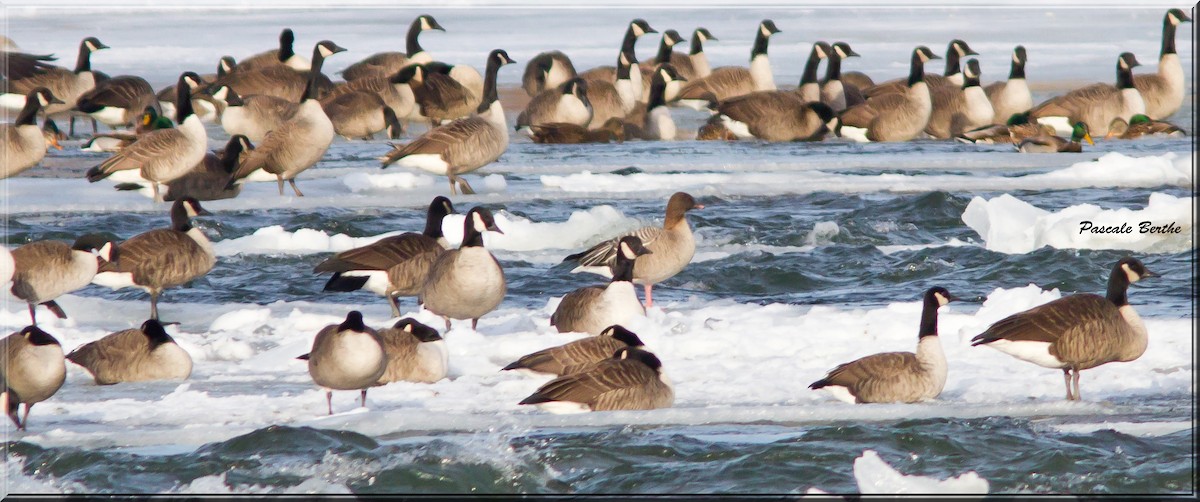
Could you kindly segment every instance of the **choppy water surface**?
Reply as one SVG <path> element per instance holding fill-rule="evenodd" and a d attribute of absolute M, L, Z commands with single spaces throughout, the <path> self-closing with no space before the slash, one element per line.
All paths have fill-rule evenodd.
<path fill-rule="evenodd" d="M 163 317 L 182 322 L 175 336 L 197 359 L 192 380 L 98 387 L 73 364 L 61 393 L 34 408 L 28 433 L 7 432 L 7 491 L 183 492 L 540 493 L 858 492 L 866 474 L 856 476 L 853 463 L 871 449 L 902 474 L 946 479 L 974 470 L 994 493 L 1178 493 L 1194 491 L 1192 344 L 1195 246 L 1184 235 L 1133 254 L 1164 277 L 1136 284 L 1129 295 L 1151 330 L 1151 348 L 1141 360 L 1083 372 L 1083 403 L 1063 403 L 1060 375 L 968 343 L 987 323 L 1046 299 L 1040 291 L 1102 292 L 1111 264 L 1132 252 L 1093 239 L 1071 248 L 1039 247 L 1023 253 L 1001 253 L 962 218 L 974 198 L 993 200 L 1006 194 L 1052 214 L 1092 204 L 1107 216 L 1146 208 L 1151 195 L 1192 197 L 1191 138 L 1101 142 L 1081 155 L 1024 156 L 1004 148 L 921 141 L 899 145 L 627 142 L 621 145 L 543 146 L 516 137 L 502 160 L 468 177 L 481 195 L 454 197 L 460 211 L 482 204 L 503 216 L 508 235 L 487 237 L 509 280 L 502 308 L 482 320 L 478 334 L 461 325 L 448 334 L 452 379 L 428 386 L 396 384 L 371 391 L 368 411 L 352 408 L 349 394 L 335 394 L 335 417 L 324 417 L 324 398 L 293 357 L 305 351 L 317 329 L 358 308 L 374 326 L 389 322 L 386 302 L 368 293 L 325 294 L 311 268 L 343 246 L 329 236 L 364 238 L 422 228 L 428 199 L 447 190 L 444 179 L 394 168 L 380 172 L 374 159 L 388 149 L 384 141 L 335 142 L 325 161 L 299 178 L 306 198 L 278 197 L 274 184 L 250 185 L 238 199 L 204 203 L 215 214 L 197 222 L 218 245 L 219 263 L 209 275 L 163 296 Z M 654 290 L 657 308 L 635 326 L 676 382 L 677 404 L 669 410 L 552 417 L 514 404 L 544 381 L 496 371 L 518 355 L 571 340 L 546 324 L 556 296 L 603 279 L 569 271 L 560 258 L 619 231 L 661 221 L 666 197 L 684 189 L 708 207 L 689 216 L 699 244 L 692 265 Z M 77 139 L 29 175 L 3 182 L 7 245 L 100 231 L 122 239 L 166 224 L 165 206 L 80 178 L 104 156 L 79 151 Z M 834 365 L 880 350 L 913 350 L 920 292 L 935 284 L 966 297 L 991 297 L 990 304 L 953 304 L 942 311 L 942 337 L 951 361 L 950 379 L 940 401 L 915 405 L 847 405 L 805 388 Z M 44 322 L 67 349 L 138 323 L 148 308 L 144 293 L 91 286 L 59 301 L 73 318 Z M 1122 12 L 1146 34 L 1135 43 L 1156 47 L 1159 14 Z M 4 295 L 0 323 L 9 331 L 26 323 L 25 306 Z M 529 35 L 515 35 L 513 58 L 525 61 L 542 47 Z M 1006 69 L 1007 37 L 975 47 Z M 38 49 L 26 29 L 49 20 L 35 16 L 11 28 L 23 48 Z M 437 16 L 446 27 L 460 14 L 468 26 L 482 27 L 480 17 L 454 10 Z M 1064 81 L 1087 65 L 1073 60 L 1047 72 Z M 677 110 L 681 130 L 698 128 L 705 115 Z M 779 49 L 788 80 L 801 43 Z M 256 47 L 274 39 L 275 25 L 309 18 L 286 10 Z M 1011 21 L 1000 26 L 1046 38 L 1051 34 Z M 608 46 L 574 48 L 599 63 Z M 814 24 L 780 15 L 774 19 L 783 29 Z M 178 69 L 159 60 L 152 67 L 161 81 Z M 294 24 L 304 40 L 319 35 L 319 26 Z M 78 29 L 53 26 L 53 37 L 78 38 Z M 211 147 L 224 143 L 224 132 L 210 125 Z M 1160 163 L 1187 175 L 1152 174 Z M 1102 61 L 1105 79 L 1112 63 L 1089 52 L 1084 59 Z M 740 61 L 741 47 L 729 50 L 729 64 Z M 440 328 L 437 318 L 420 312 L 418 318 Z M 193 29 L 186 18 L 173 20 L 179 30 Z M 118 30 L 109 45 L 133 35 Z M 1192 232 L 1189 212 L 1177 222 Z M 166 48 L 196 60 L 196 52 Z M 689 27 L 702 13 L 687 13 Z M 1188 109 L 1175 122 L 1191 122 Z"/>

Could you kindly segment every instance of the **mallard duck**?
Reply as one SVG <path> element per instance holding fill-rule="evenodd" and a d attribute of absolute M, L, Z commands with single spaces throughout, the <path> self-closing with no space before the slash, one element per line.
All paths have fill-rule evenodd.
<path fill-rule="evenodd" d="M 1054 135 L 1042 135 L 1021 141 L 1017 148 L 1018 152 L 1027 153 L 1078 153 L 1082 152 L 1081 140 L 1086 141 L 1090 145 L 1094 145 L 1086 123 L 1081 121 L 1074 125 L 1070 142 Z"/>

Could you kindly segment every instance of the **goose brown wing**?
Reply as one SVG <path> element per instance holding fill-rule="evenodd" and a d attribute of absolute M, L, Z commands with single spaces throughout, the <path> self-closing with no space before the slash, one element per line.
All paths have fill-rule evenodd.
<path fill-rule="evenodd" d="M 574 261 L 583 266 L 610 266 L 615 263 L 619 243 L 621 238 L 627 236 L 637 236 L 642 242 L 644 246 L 648 247 L 656 240 L 662 236 L 665 231 L 662 227 L 651 227 L 647 226 L 619 235 L 611 239 L 603 241 L 580 253 L 567 256 L 563 261 Z"/>
<path fill-rule="evenodd" d="M 658 378 L 657 373 L 640 361 L 630 360 L 609 359 L 598 363 L 585 371 L 557 378 L 545 384 L 532 395 L 523 400 L 520 404 L 533 404 L 552 401 L 561 401 L 581 403 L 588 403 L 609 392 L 639 387 L 650 381 Z"/>
<path fill-rule="evenodd" d="M 118 271 L 131 273 L 136 284 L 144 284 L 144 276 L 152 271 L 157 277 L 166 278 L 165 284 L 182 283 L 204 274 L 212 268 L 213 264 L 212 260 L 200 261 L 180 258 L 182 254 L 204 253 L 198 244 L 185 233 L 168 229 L 157 229 L 140 234 L 129 239 L 120 244 L 117 266 Z"/>
<path fill-rule="evenodd" d="M 728 99 L 721 102 L 718 108 L 719 112 L 736 121 L 748 124 L 758 120 L 769 120 L 788 113 L 793 113 L 804 102 L 795 92 L 759 91 Z"/>
<path fill-rule="evenodd" d="M 997 340 L 1046 342 L 1053 343 L 1075 331 L 1084 331 L 1106 323 L 1117 321 L 1123 321 L 1114 305 L 1103 297 L 1092 294 L 1076 294 L 1059 299 L 1007 317 L 993 324 L 983 333 L 972 338 L 972 345 L 986 344 Z"/>
<path fill-rule="evenodd" d="M 914 372 L 920 368 L 920 364 L 913 353 L 907 352 L 888 352 L 867 356 L 854 361 L 842 364 L 834 368 L 821 380 L 813 384 L 812 388 L 818 388 L 830 385 L 841 386 L 852 389 L 861 382 L 868 380 L 893 380 Z"/>
<path fill-rule="evenodd" d="M 151 101 L 155 94 L 153 89 L 144 78 L 133 76 L 118 76 L 103 82 L 78 98 L 76 106 L 83 112 L 95 111 L 102 107 L 111 107 L 132 108 Z M 140 113 L 141 109 L 135 110 Z"/>
<path fill-rule="evenodd" d="M 1034 107 L 1030 113 L 1031 118 L 1042 117 L 1059 116 L 1074 117 L 1095 104 L 1106 99 L 1119 90 L 1110 84 L 1098 83 L 1070 91 L 1064 95 L 1052 98 Z"/>
<path fill-rule="evenodd" d="M 101 164 L 89 170 L 87 174 L 89 181 L 95 181 L 122 170 L 140 169 L 143 165 L 153 160 L 162 158 L 182 155 L 180 145 L 189 141 L 180 130 L 172 128 L 150 131 L 138 136 L 136 141 L 123 148 Z"/>
<path fill-rule="evenodd" d="M 422 234 L 414 233 L 406 233 L 400 235 L 388 237 L 366 246 L 345 251 L 334 256 L 317 265 L 313 272 L 343 272 L 355 270 L 387 270 L 420 254 L 431 252 L 439 252 L 443 250 L 436 240 Z"/>

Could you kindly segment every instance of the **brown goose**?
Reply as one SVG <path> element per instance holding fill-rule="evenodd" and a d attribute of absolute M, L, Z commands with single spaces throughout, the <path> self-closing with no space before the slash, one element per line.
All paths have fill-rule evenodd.
<path fill-rule="evenodd" d="M 351 310 L 342 324 L 325 326 L 315 337 L 311 351 L 297 359 L 307 360 L 309 373 L 315 383 L 326 391 L 328 412 L 332 416 L 332 390 L 361 390 L 361 406 L 365 407 L 367 389 L 377 384 L 388 368 L 382 340 L 377 332 L 363 324 L 362 313 Z"/>
<path fill-rule="evenodd" d="M 947 139 L 992 123 L 994 111 L 990 102 L 980 85 L 980 68 L 977 60 L 971 59 L 967 63 L 963 73 L 964 81 L 960 88 L 949 84 L 931 90 L 932 111 L 925 132 L 936 139 Z"/>
<path fill-rule="evenodd" d="M 756 138 L 771 142 L 790 141 L 819 141 L 836 126 L 835 115 L 830 107 L 820 102 L 807 102 L 797 93 L 789 91 L 758 91 L 721 102 L 717 109 L 721 122 L 731 133 L 740 138 Z"/>
<path fill-rule="evenodd" d="M 819 41 L 813 44 L 810 54 L 807 60 L 802 73 L 801 79 L 795 91 L 804 102 L 809 102 L 813 103 L 821 101 L 821 85 L 818 79 L 818 73 L 820 61 L 828 57 L 832 52 L 832 48 L 827 42 Z"/>
<path fill-rule="evenodd" d="M 85 175 L 90 183 L 109 177 L 117 171 L 138 170 L 141 178 L 151 183 L 155 202 L 162 202 L 159 185 L 181 177 L 202 161 L 207 149 L 207 134 L 203 125 L 193 112 L 191 105 L 190 89 L 200 85 L 199 76 L 191 71 L 180 75 L 177 85 L 177 127 L 150 131 L 138 137 L 137 141 L 124 148 L 102 163 L 90 169 Z"/>
<path fill-rule="evenodd" d="M 11 52 L 3 53 L 7 63 L 3 70 L 7 85 L 0 97 L 0 106 L 13 111 L 20 111 L 25 105 L 25 97 L 33 90 L 40 87 L 48 88 L 63 103 L 55 103 L 48 106 L 42 111 L 48 116 L 59 115 L 72 109 L 79 97 L 94 87 L 98 79 L 91 68 L 90 58 L 92 53 L 109 47 L 94 37 L 87 37 L 81 41 L 74 71 L 46 63 L 51 57 Z M 69 135 L 74 135 L 72 119 Z"/>
<path fill-rule="evenodd" d="M 588 97 L 588 82 L 579 78 L 574 78 L 555 88 L 547 89 L 531 100 L 524 111 L 519 115 L 515 127 L 517 131 L 535 125 L 541 125 L 553 123 L 566 123 L 586 127 L 593 119 L 593 110 Z"/>
<path fill-rule="evenodd" d="M 672 407 L 674 400 L 672 384 L 662 370 L 662 364 L 654 354 L 638 348 L 624 347 L 617 350 L 613 356 L 582 371 L 557 378 L 543 385 L 533 394 L 522 400 L 519 404 L 533 404 L 545 411 L 558 414 L 592 411 L 631 410 L 646 410 Z"/>
<path fill-rule="evenodd" d="M 36 124 L 37 114 L 46 106 L 56 103 L 61 103 L 50 90 L 44 87 L 40 87 L 31 91 L 27 97 L 24 106 L 13 124 L 0 124 L 0 179 L 8 178 L 19 174 L 37 165 L 45 156 L 48 146 L 57 146 L 57 139 L 51 139 L 49 143 L 46 133 Z"/>
<path fill-rule="evenodd" d="M 219 117 L 218 106 L 211 97 L 211 93 L 207 87 L 233 70 L 237 64 L 236 60 L 231 56 L 226 55 L 219 59 L 216 73 L 202 74 L 201 79 L 206 86 L 192 90 L 192 105 L 195 113 L 204 122 L 209 123 L 217 121 Z M 176 85 L 172 84 L 158 91 L 156 96 L 163 116 L 172 116 L 176 114 L 175 108 L 177 94 Z"/>
<path fill-rule="evenodd" d="M 321 100 L 321 105 L 325 113 L 333 125 L 335 133 L 347 139 L 373 139 L 374 133 L 383 132 L 390 139 L 398 139 L 403 132 L 403 127 L 393 109 L 386 104 L 378 94 L 362 91 L 341 94 L 338 96 Z"/>
<path fill-rule="evenodd" d="M 406 35 L 406 52 L 382 52 L 374 54 L 349 66 L 341 73 L 344 79 L 348 82 L 362 79 L 386 77 L 394 74 L 401 69 L 409 65 L 430 63 L 434 60 L 428 55 L 419 43 L 419 37 L 422 32 L 431 30 L 446 31 L 431 15 L 420 15 L 411 22 Z"/>
<path fill-rule="evenodd" d="M 210 214 L 202 208 L 196 198 L 186 197 L 173 203 L 171 211 L 171 228 L 151 230 L 127 239 L 119 245 L 116 253 L 117 261 L 103 263 L 93 279 L 93 283 L 115 289 L 135 287 L 148 291 L 151 301 L 151 319 L 158 319 L 157 304 L 158 298 L 164 289 L 185 284 L 206 274 L 215 266 L 216 258 L 212 244 L 200 229 L 191 226 L 191 218 L 200 215 Z"/>
<path fill-rule="evenodd" d="M 266 95 L 275 96 L 293 102 L 299 102 L 305 97 L 309 81 L 315 79 L 315 85 L 318 97 L 332 89 L 333 85 L 329 78 L 321 72 L 325 59 L 335 54 L 347 50 L 328 40 L 322 40 L 314 46 L 311 70 L 298 71 L 284 65 L 273 65 L 248 70 L 244 61 L 238 64 L 234 71 L 214 81 L 213 86 L 227 85 L 241 96 L 258 95 Z"/>
<path fill-rule="evenodd" d="M 605 143 L 614 142 L 619 143 L 625 140 L 625 126 L 621 118 L 611 117 L 599 129 L 589 130 L 579 125 L 566 123 L 551 123 L 531 126 L 532 138 L 536 143 L 551 144 Z"/>
<path fill-rule="evenodd" d="M 158 101 L 152 86 L 142 77 L 124 75 L 111 78 L 98 83 L 90 90 L 79 97 L 75 105 L 76 109 L 111 127 L 126 127 L 133 124 L 147 107 L 158 107 Z"/>
<path fill-rule="evenodd" d="M 440 62 L 432 62 L 417 66 L 409 82 L 419 115 L 429 121 L 431 129 L 448 121 L 468 116 L 478 108 L 471 105 L 473 96 L 471 91 L 450 76 L 453 66 Z"/>
<path fill-rule="evenodd" d="M 285 28 L 280 32 L 279 43 L 279 48 L 266 51 L 253 55 L 242 60 L 235 70 L 241 72 L 253 71 L 272 66 L 283 66 L 296 71 L 306 71 L 311 70 L 312 62 L 295 53 L 294 48 L 295 37 L 293 31 L 289 28 Z"/>
<path fill-rule="evenodd" d="M 1134 115 L 1146 113 L 1145 103 L 1133 80 L 1132 69 L 1140 64 L 1132 53 L 1125 52 L 1119 56 L 1116 67 L 1117 81 L 1116 85 L 1098 83 L 1073 90 L 1064 95 L 1052 98 L 1038 105 L 1031 110 L 1031 117 L 1042 123 L 1050 124 L 1058 131 L 1071 130 L 1071 124 L 1078 122 L 1086 123 L 1090 131 L 1100 135 L 1107 134 L 1107 128 L 1112 119 L 1118 117 L 1128 120 Z"/>
<path fill-rule="evenodd" d="M 674 46 L 684 41 L 677 31 L 672 29 L 667 29 L 662 35 L 656 56 L 652 60 L 639 63 L 638 68 L 641 74 L 641 80 L 643 85 L 639 101 L 644 102 L 648 101 L 652 77 L 654 71 L 661 64 L 670 64 L 673 52 L 672 50 Z"/>
<path fill-rule="evenodd" d="M 638 62 L 635 51 L 635 45 L 638 38 L 649 33 L 658 33 L 644 20 L 639 18 L 631 21 L 624 35 L 618 58 L 624 57 L 631 65 L 636 66 Z M 616 83 L 619 79 L 617 72 L 617 66 L 598 66 L 577 75 L 585 80 L 596 80 Z M 641 73 L 635 69 L 630 72 L 630 90 L 635 102 L 643 87 L 641 80 Z"/>
<path fill-rule="evenodd" d="M 418 295 L 433 263 L 449 246 L 442 232 L 442 223 L 445 216 L 455 212 L 449 198 L 439 196 L 434 198 L 428 209 L 425 230 L 420 234 L 410 232 L 384 238 L 371 244 L 342 252 L 323 261 L 314 268 L 314 273 L 334 272 L 324 287 L 324 291 L 349 292 L 365 288 L 387 299 L 396 318 L 401 315 L 396 297 Z"/>
<path fill-rule="evenodd" d="M 632 282 L 635 260 L 640 256 L 652 254 L 636 236 L 625 236 L 620 239 L 612 272 L 612 281 L 606 286 L 590 286 L 577 289 L 565 294 L 550 319 L 550 324 L 560 332 L 584 332 L 597 335 L 608 326 L 625 323 L 636 317 L 645 317 L 645 309 L 637 298 L 637 294 Z"/>
<path fill-rule="evenodd" d="M 924 64 L 931 59 L 939 59 L 926 46 L 918 46 L 912 53 L 907 90 L 903 93 L 888 93 L 869 98 L 864 103 L 845 109 L 839 117 L 838 136 L 849 137 L 859 141 L 907 141 L 916 137 L 925 129 L 932 111 L 932 104 L 929 85 L 924 80 Z"/>
<path fill-rule="evenodd" d="M 847 58 L 860 56 L 846 42 L 837 42 L 832 45 L 828 63 L 826 75 L 821 84 L 821 101 L 836 112 L 840 112 L 848 107 L 862 103 L 865 99 L 862 95 L 861 90 L 853 84 L 842 79 L 841 66 L 843 61 Z"/>
<path fill-rule="evenodd" d="M 685 213 L 694 209 L 704 209 L 703 205 L 697 203 L 691 195 L 678 191 L 669 198 L 666 210 L 666 216 L 663 227 L 644 227 L 602 242 L 582 252 L 568 256 L 563 261 L 573 261 L 579 264 L 572 272 L 584 271 L 612 277 L 612 267 L 615 263 L 621 238 L 628 235 L 636 236 L 651 253 L 635 262 L 632 282 L 644 285 L 646 297 L 645 306 L 653 306 L 652 295 L 653 285 L 674 276 L 690 263 L 695 251 L 695 241 Z"/>
<path fill-rule="evenodd" d="M 623 347 L 644 348 L 644 343 L 636 334 L 619 325 L 606 327 L 598 336 L 590 336 L 559 346 L 539 351 L 523 356 L 516 361 L 501 369 L 503 370 L 525 370 L 533 373 L 560 376 L 578 373 L 599 362 L 611 358 L 615 351 Z"/>
<path fill-rule="evenodd" d="M 577 72 L 568 56 L 560 51 L 541 52 L 527 63 L 522 79 L 522 87 L 530 97 L 536 96 L 547 89 L 554 88 L 577 76 Z"/>
<path fill-rule="evenodd" d="M 1134 84 L 1145 102 L 1145 114 L 1155 120 L 1165 120 L 1179 110 L 1182 105 L 1186 90 L 1184 69 L 1176 52 L 1175 37 L 1177 27 L 1180 23 L 1192 21 L 1182 9 L 1171 9 L 1164 16 L 1162 35 L 1162 45 L 1157 72 L 1153 74 L 1138 75 L 1134 77 Z"/>
<path fill-rule="evenodd" d="M 165 201 L 174 201 L 189 197 L 202 201 L 217 200 L 233 198 L 240 194 L 241 185 L 228 186 L 228 182 L 245 156 L 254 149 L 253 144 L 243 135 L 233 135 L 227 143 L 224 149 L 206 153 L 203 161 L 185 175 L 166 184 Z M 115 188 L 122 191 L 140 191 L 145 189 L 142 183 L 133 182 L 117 184 Z"/>
<path fill-rule="evenodd" d="M 488 231 L 503 233 L 496 225 L 491 212 L 478 206 L 468 212 L 464 221 L 464 238 L 460 248 L 443 252 L 432 265 L 422 287 L 419 299 L 428 310 L 444 318 L 447 332 L 451 329 L 451 319 L 472 319 L 472 330 L 476 329 L 479 318 L 495 309 L 502 301 L 506 293 L 505 275 L 499 261 L 484 247 L 483 232 Z"/>
<path fill-rule="evenodd" d="M 947 364 L 937 330 L 937 309 L 956 299 L 944 288 L 934 287 L 925 292 L 916 352 L 890 352 L 874 354 L 840 365 L 833 369 L 823 378 L 811 384 L 810 389 L 828 389 L 840 399 L 856 403 L 910 403 L 935 399 L 941 392 L 947 379 Z"/>
<path fill-rule="evenodd" d="M 759 24 L 751 51 L 749 68 L 728 66 L 714 69 L 710 75 L 690 82 L 681 89 L 678 98 L 680 104 L 700 110 L 707 106 L 711 95 L 720 101 L 755 91 L 774 90 L 776 89 L 767 53 L 769 38 L 780 31 L 771 20 L 767 19 Z"/>
<path fill-rule="evenodd" d="M 1126 298 L 1129 285 L 1142 279 L 1159 275 L 1146 269 L 1139 260 L 1127 257 L 1118 261 L 1111 272 L 1106 297 L 1085 293 L 1070 295 L 1008 317 L 993 324 L 983 333 L 972 339 L 972 346 L 985 345 L 1018 358 L 1044 367 L 1062 370 L 1069 400 L 1080 400 L 1079 377 L 1081 371 L 1112 362 L 1128 362 L 1139 358 L 1147 348 L 1148 341 L 1146 327 Z"/>
<path fill-rule="evenodd" d="M 383 169 L 394 163 L 407 167 L 413 167 L 448 176 L 452 195 L 457 193 L 456 186 L 462 186 L 464 195 L 474 193 L 469 184 L 458 175 L 473 171 L 496 160 L 506 151 L 508 144 L 508 129 L 496 88 L 496 77 L 500 66 L 513 63 L 504 50 L 494 50 L 489 56 L 482 102 L 476 110 L 476 114 L 433 129 L 406 145 L 396 147 L 381 159 Z"/>
<path fill-rule="evenodd" d="M 176 343 L 157 320 L 151 319 L 144 322 L 140 328 L 123 330 L 76 348 L 65 358 L 84 368 L 91 374 L 98 385 L 108 385 L 125 382 L 135 382 L 161 380 L 186 380 L 192 372 L 192 360 L 189 354 Z"/>
<path fill-rule="evenodd" d="M 253 142 L 260 143 L 267 134 L 295 116 L 300 107 L 298 103 L 275 96 L 262 94 L 241 96 L 226 84 L 217 84 L 210 87 L 212 98 L 220 104 L 219 122 L 228 135 L 243 135 Z"/>
<path fill-rule="evenodd" d="M 120 256 L 113 244 L 94 234 L 79 237 L 71 246 L 59 241 L 44 240 L 32 242 L 12 250 L 11 255 L 14 262 L 11 291 L 14 296 L 28 303 L 32 326 L 37 326 L 35 306 L 40 305 L 46 306 L 59 318 L 67 318 L 66 314 L 54 301 L 57 297 L 83 288 L 92 281 L 102 263 L 114 261 Z"/>
<path fill-rule="evenodd" d="M 676 68 L 680 75 L 689 81 L 708 76 L 712 70 L 703 48 L 703 42 L 719 40 L 704 27 L 695 28 L 691 38 L 690 49 L 687 54 L 672 52 L 668 61 L 655 61 L 659 63 L 668 62 Z"/>
<path fill-rule="evenodd" d="M 379 330 L 379 335 L 382 340 L 387 364 L 386 370 L 379 380 L 378 385 L 401 381 L 421 383 L 433 383 L 446 378 L 448 370 L 448 354 L 444 340 L 436 330 L 411 318 L 403 318 L 392 327 Z"/>
<path fill-rule="evenodd" d="M 614 118 L 624 119 L 640 105 L 637 94 L 632 86 L 631 77 L 633 69 L 627 54 L 622 54 L 618 56 L 617 77 L 615 82 L 597 79 L 587 79 L 587 95 L 592 111 L 592 119 L 588 125 L 589 129 L 596 129 L 606 122 Z"/>
<path fill-rule="evenodd" d="M 365 92 L 377 94 L 399 119 L 412 120 L 419 117 L 417 113 L 415 98 L 409 83 L 416 72 L 416 66 L 408 66 L 388 76 L 376 77 L 365 77 L 340 84 L 326 94 L 323 100 L 336 99 L 340 94 L 359 92 Z"/>
<path fill-rule="evenodd" d="M 1023 46 L 1018 45 L 1013 50 L 1009 76 L 1007 81 L 996 82 L 989 85 L 984 88 L 994 110 L 994 116 L 993 121 L 997 123 L 1002 120 L 1006 120 L 1015 114 L 1028 112 L 1033 106 L 1032 96 L 1026 80 L 1025 67 L 1027 60 L 1027 52 Z"/>
<path fill-rule="evenodd" d="M 677 129 L 667 105 L 667 95 L 673 93 L 673 89 L 677 89 L 683 80 L 670 64 L 661 64 L 655 71 L 652 79 L 650 96 L 645 106 L 644 111 L 636 110 L 626 116 L 626 128 L 630 135 L 641 139 L 671 141 L 676 139 Z"/>
<path fill-rule="evenodd" d="M 955 87 L 961 87 L 963 80 L 961 62 L 962 58 L 971 55 L 979 55 L 962 40 L 955 39 L 948 44 L 946 53 L 944 74 L 924 73 L 923 79 L 931 91 L 943 85 L 949 85 Z M 907 84 L 905 79 L 895 79 L 863 89 L 864 96 L 868 98 L 891 93 L 902 93 L 912 84 Z"/>
<path fill-rule="evenodd" d="M 35 326 L 29 326 L 0 340 L 0 409 L 4 410 L 19 430 L 26 430 L 31 405 L 44 401 L 57 392 L 65 381 L 66 371 L 62 348 L 57 339 Z M 18 420 L 18 408 L 21 403 L 25 404 L 23 419 Z"/>

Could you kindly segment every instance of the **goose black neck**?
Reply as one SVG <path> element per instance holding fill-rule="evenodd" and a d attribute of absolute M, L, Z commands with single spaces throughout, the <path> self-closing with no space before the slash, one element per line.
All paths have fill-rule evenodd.
<path fill-rule="evenodd" d="M 237 92 L 230 87 L 226 86 L 227 91 L 225 100 L 228 106 L 244 106 L 244 101 Z"/>
<path fill-rule="evenodd" d="M 1166 16 L 1164 19 L 1162 38 L 1162 45 L 1160 53 L 1160 58 L 1168 54 L 1176 54 L 1176 49 L 1175 42 L 1176 26 L 1170 22 L 1170 16 Z"/>
<path fill-rule="evenodd" d="M 472 219 L 473 215 L 469 215 L 467 216 L 463 241 L 460 247 L 484 247 L 483 234 L 475 229 Z"/>
<path fill-rule="evenodd" d="M 910 67 L 910 73 L 907 84 L 910 88 L 918 83 L 923 81 L 924 75 L 923 61 L 920 53 L 914 52 Z"/>
<path fill-rule="evenodd" d="M 623 252 L 618 251 L 615 263 L 612 267 L 612 274 L 613 272 L 612 282 L 631 282 L 633 279 L 633 272 L 635 261 L 624 256 Z"/>
<path fill-rule="evenodd" d="M 278 61 L 281 63 L 286 63 L 286 61 L 295 55 L 293 41 L 286 37 L 281 36 L 280 45 L 278 52 Z"/>
<path fill-rule="evenodd" d="M 666 82 L 658 72 L 656 71 L 655 75 L 651 82 L 650 90 L 647 103 L 647 112 L 659 106 L 665 106 L 665 90 Z"/>
<path fill-rule="evenodd" d="M 310 71 L 311 74 L 317 74 L 321 73 L 325 56 L 322 54 L 320 45 L 314 47 Z"/>
<path fill-rule="evenodd" d="M 194 113 L 193 107 L 191 101 L 191 91 L 190 87 L 185 76 L 181 76 L 177 82 L 176 91 L 176 124 L 182 124 L 186 118 Z M 229 91 L 232 92 L 232 87 Z"/>
<path fill-rule="evenodd" d="M 628 53 L 622 51 L 621 55 L 625 56 L 623 57 L 619 56 L 616 66 L 617 70 L 617 80 L 630 80 L 631 67 L 632 65 L 628 63 L 630 56 L 631 58 L 632 50 Z"/>
<path fill-rule="evenodd" d="M 1011 64 L 1009 78 L 1010 80 L 1015 79 L 1022 79 L 1026 78 L 1025 71 L 1025 65 L 1024 61 L 1018 59 L 1014 59 Z"/>
<path fill-rule="evenodd" d="M 76 66 L 74 72 L 77 74 L 91 71 L 90 58 L 91 51 L 87 46 L 87 41 L 81 42 L 78 54 Z"/>
<path fill-rule="evenodd" d="M 635 51 L 635 45 L 637 38 L 633 31 L 633 26 L 631 25 L 626 32 L 621 47 L 621 53 L 625 54 L 631 64 L 637 64 L 638 62 Z"/>
<path fill-rule="evenodd" d="M 501 64 L 498 58 L 490 57 L 485 71 L 485 75 L 482 99 L 479 106 L 476 111 L 478 113 L 483 113 L 491 107 L 492 103 L 498 101 L 498 94 L 496 84 L 498 74 Z"/>
<path fill-rule="evenodd" d="M 667 43 L 667 38 L 665 35 L 660 42 L 654 62 L 658 64 L 669 63 L 671 58 L 672 46 Z"/>
<path fill-rule="evenodd" d="M 1119 62 L 1117 68 L 1117 85 L 1118 89 L 1127 89 L 1135 87 L 1133 79 L 1132 68 L 1121 68 L 1121 62 Z"/>
<path fill-rule="evenodd" d="M 38 93 L 34 93 L 27 97 L 25 104 L 19 113 L 14 124 L 17 126 L 30 125 L 36 126 L 36 118 L 39 111 L 42 108 L 40 98 Z"/>
<path fill-rule="evenodd" d="M 826 82 L 840 80 L 840 73 L 842 58 L 835 53 L 832 53 L 829 57 L 825 79 Z"/>
<path fill-rule="evenodd" d="M 933 295 L 927 295 L 924 301 L 919 332 L 919 339 L 928 336 L 937 336 L 937 310 L 941 305 L 937 298 Z"/>
<path fill-rule="evenodd" d="M 944 76 L 948 77 L 961 72 L 960 57 L 958 50 L 953 48 L 947 52 Z"/>
<path fill-rule="evenodd" d="M 421 24 L 422 18 L 419 17 L 413 21 L 406 35 L 406 55 L 410 58 L 424 50 L 420 45 L 418 38 L 422 30 L 422 26 Z"/>
<path fill-rule="evenodd" d="M 176 203 L 171 210 L 172 229 L 181 232 L 186 232 L 193 228 L 192 227 L 187 211 L 183 203 Z"/>
<path fill-rule="evenodd" d="M 320 75 L 319 71 L 315 69 L 318 64 L 314 63 L 314 70 L 309 72 L 308 76 L 301 100 L 301 102 L 318 99 L 317 93 L 318 89 L 316 83 L 318 74 Z"/>
<path fill-rule="evenodd" d="M 235 139 L 231 139 L 225 150 L 220 157 L 220 164 L 224 172 L 231 174 L 235 172 L 241 154 L 243 150 L 241 142 Z"/>
<path fill-rule="evenodd" d="M 698 33 L 693 35 L 691 39 L 690 46 L 689 55 L 695 55 L 699 54 L 703 52 L 703 43 Z"/>
<path fill-rule="evenodd" d="M 769 36 L 763 33 L 761 26 L 756 35 L 754 43 L 752 47 L 751 56 L 751 62 L 756 57 L 760 55 L 767 55 L 768 49 Z"/>
<path fill-rule="evenodd" d="M 150 320 L 144 323 L 141 331 L 147 339 L 150 346 L 151 351 L 161 345 L 174 342 L 173 338 L 167 333 L 162 325 L 157 321 Z"/>
<path fill-rule="evenodd" d="M 445 215 L 445 211 L 441 208 L 441 204 L 437 204 L 428 211 L 426 225 L 422 234 L 435 240 L 444 236 L 442 229 L 442 221 Z"/>
<path fill-rule="evenodd" d="M 1106 298 L 1117 307 L 1128 305 L 1127 295 L 1127 291 L 1129 284 L 1128 276 L 1120 266 L 1114 268 L 1110 276 L 1107 287 Z"/>
<path fill-rule="evenodd" d="M 810 55 L 805 65 L 800 84 L 801 85 L 819 82 L 817 77 L 820 60 L 816 53 L 815 49 Z"/>
<path fill-rule="evenodd" d="M 977 87 L 981 85 L 980 82 L 980 77 L 978 76 L 971 77 L 964 74 L 964 80 L 962 88 L 966 89 L 973 86 Z"/>

